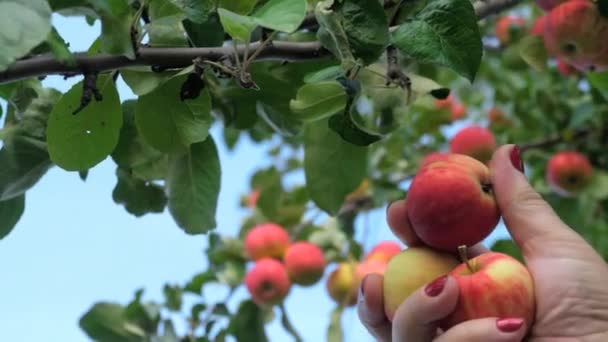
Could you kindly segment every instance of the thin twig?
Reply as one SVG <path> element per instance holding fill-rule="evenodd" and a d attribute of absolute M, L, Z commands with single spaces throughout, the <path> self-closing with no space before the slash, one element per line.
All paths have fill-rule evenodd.
<path fill-rule="evenodd" d="M 521 153 L 523 154 L 527 150 L 544 148 L 552 146 L 559 143 L 564 142 L 568 140 L 576 140 L 587 136 L 592 133 L 592 128 L 583 128 L 575 131 L 570 135 L 566 136 L 562 134 L 557 134 L 535 141 L 528 143 L 518 145 Z"/>

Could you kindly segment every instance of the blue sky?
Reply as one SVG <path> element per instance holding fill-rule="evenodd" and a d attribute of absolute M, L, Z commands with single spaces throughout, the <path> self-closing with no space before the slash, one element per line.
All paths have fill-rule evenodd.
<path fill-rule="evenodd" d="M 13 232 L 0 243 L 0 269 L 3 279 L 0 283 L 0 328 L 2 340 L 19 342 L 42 341 L 76 342 L 88 340 L 77 325 L 79 317 L 96 301 L 115 301 L 124 304 L 132 298 L 134 290 L 145 287 L 145 299 L 162 300 L 161 288 L 167 282 L 182 284 L 194 274 L 205 269 L 206 261 L 203 254 L 206 242 L 206 236 L 187 236 L 175 225 L 168 212 L 136 218 L 114 203 L 111 196 L 116 181 L 114 163 L 109 158 L 91 170 L 86 183 L 80 180 L 77 173 L 67 172 L 55 167 L 27 194 L 26 212 Z M 217 219 L 219 233 L 232 234 L 238 230 L 245 211 L 237 206 L 239 196 L 248 191 L 249 175 L 265 163 L 263 148 L 246 140 L 242 140 L 233 152 L 227 151 L 223 145 L 219 144 L 223 174 Z M 286 304 L 296 328 L 307 341 L 324 341 L 330 313 L 334 306 L 325 292 L 324 282 L 310 288 L 293 288 Z M 60 33 L 70 44 L 73 51 L 85 51 L 99 33 L 99 25 L 88 26 L 83 19 L 55 16 L 54 21 Z M 381 209 L 371 213 L 359 223 L 371 225 L 367 247 L 380 240 L 392 239 Z M 361 326 L 354 310 L 348 310 L 343 317 L 346 341 L 372 341 Z M 60 77 L 49 77 L 44 83 L 64 92 L 79 79 L 64 80 Z M 290 341 L 276 319 L 267 330 L 272 341 Z M 122 100 L 134 97 L 122 81 L 118 87 Z M 209 298 L 222 298 L 224 294 L 220 289 L 210 289 Z M 217 127 L 211 131 L 217 141 L 221 141 Z M 248 294 L 241 288 L 236 298 L 242 299 Z M 493 236 L 504 235 L 504 229 L 498 229 Z"/>

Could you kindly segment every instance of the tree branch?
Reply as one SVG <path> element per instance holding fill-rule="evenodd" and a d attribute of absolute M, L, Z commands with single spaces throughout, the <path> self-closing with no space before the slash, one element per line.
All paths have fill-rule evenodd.
<path fill-rule="evenodd" d="M 572 135 L 566 136 L 562 134 L 557 134 L 535 141 L 519 145 L 520 153 L 524 153 L 525 151 L 533 149 L 537 149 L 549 147 L 559 143 L 564 142 L 568 140 L 574 140 L 578 139 L 583 138 L 592 133 L 593 130 L 590 128 L 584 128 L 573 131 Z"/>
<path fill-rule="evenodd" d="M 492 15 L 513 7 L 521 3 L 521 0 L 495 0 L 485 1 L 481 0 L 474 3 L 475 12 L 480 20 Z"/>
<path fill-rule="evenodd" d="M 85 53 L 75 53 L 75 62 L 72 66 L 56 59 L 51 55 L 43 55 L 17 61 L 6 70 L 0 73 L 0 84 L 21 79 L 53 74 L 67 74 L 97 72 L 102 72 L 126 67 L 139 66 L 153 66 L 163 68 L 182 68 L 193 64 L 193 60 L 199 57 L 206 60 L 217 61 L 234 53 L 234 47 L 190 48 L 147 48 L 141 47 L 137 58 L 131 60 L 124 56 L 104 54 L 90 56 Z M 328 51 L 321 47 L 318 42 L 311 42 L 299 43 L 275 41 L 272 45 L 265 47 L 257 57 L 257 60 L 270 60 L 274 59 L 291 61 L 315 59 L 330 55 Z M 245 52 L 245 45 L 237 45 L 237 51 L 242 57 Z M 254 52 L 262 45 L 258 42 L 250 44 L 250 49 Z"/>

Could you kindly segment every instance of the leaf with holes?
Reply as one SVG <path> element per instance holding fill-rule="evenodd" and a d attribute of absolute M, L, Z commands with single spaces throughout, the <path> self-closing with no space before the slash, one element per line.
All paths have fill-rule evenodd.
<path fill-rule="evenodd" d="M 122 111 L 118 94 L 112 78 L 108 76 L 100 76 L 97 82 L 97 87 L 103 97 L 102 101 L 92 100 L 83 110 L 75 114 L 74 113 L 80 106 L 83 88 L 82 81 L 75 85 L 58 101 L 49 117 L 47 131 L 47 140 L 49 153 L 52 161 L 64 169 L 69 171 L 86 170 L 96 165 L 105 159 L 114 149 L 117 145 L 122 124 Z"/>

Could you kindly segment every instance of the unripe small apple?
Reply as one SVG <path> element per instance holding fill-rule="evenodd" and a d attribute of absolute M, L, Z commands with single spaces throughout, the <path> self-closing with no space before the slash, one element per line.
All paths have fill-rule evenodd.
<path fill-rule="evenodd" d="M 525 21 L 521 18 L 513 16 L 503 16 L 496 22 L 495 32 L 496 36 L 502 45 L 506 45 L 513 41 L 514 37 L 513 35 L 513 31 L 522 29 L 525 25 Z"/>
<path fill-rule="evenodd" d="M 354 262 L 343 262 L 338 264 L 336 269 L 330 273 L 326 281 L 326 286 L 329 296 L 337 303 L 346 306 L 352 306 L 356 304 L 357 300 L 358 283 L 356 273 L 357 264 Z"/>
<path fill-rule="evenodd" d="M 284 258 L 284 262 L 290 279 L 296 284 L 306 286 L 312 285 L 319 281 L 323 275 L 326 264 L 323 252 L 318 246 L 308 242 L 296 242 L 288 248 Z"/>
<path fill-rule="evenodd" d="M 286 250 L 290 244 L 288 233 L 280 226 L 274 223 L 265 223 L 253 227 L 246 235 L 244 243 L 244 246 L 247 256 L 254 261 L 267 257 L 282 259 Z"/>
<path fill-rule="evenodd" d="M 458 260 L 451 254 L 439 252 L 426 247 L 410 247 L 392 258 L 388 264 L 384 274 L 383 291 L 385 312 L 390 321 L 393 319 L 395 312 L 401 303 L 415 291 L 435 279 L 443 275 L 447 274 L 459 264 Z"/>
<path fill-rule="evenodd" d="M 450 142 L 450 152 L 455 153 L 468 155 L 486 164 L 491 158 L 496 147 L 496 142 L 493 133 L 486 128 L 478 126 L 470 126 L 464 128 L 457 132 Z"/>
<path fill-rule="evenodd" d="M 460 265 L 449 273 L 454 277 L 458 284 L 460 292 L 458 302 L 452 314 L 445 318 L 440 325 L 442 329 L 446 330 L 459 323 L 470 320 L 489 317 L 520 317 L 524 319 L 528 327 L 532 326 L 535 313 L 535 300 L 533 278 L 525 266 L 515 259 L 505 254 L 493 252 L 489 252 L 480 255 Z"/>
<path fill-rule="evenodd" d="M 551 157 L 548 163 L 546 174 L 547 183 L 553 191 L 563 196 L 572 196 L 578 193 L 588 186 L 591 180 L 593 172 L 593 168 L 586 156 L 581 153 L 574 151 L 566 151 L 557 153 Z"/>
<path fill-rule="evenodd" d="M 245 275 L 245 284 L 254 302 L 261 306 L 277 304 L 283 300 L 287 295 L 291 286 L 285 266 L 280 262 L 271 258 L 264 258 L 257 261 L 249 272 Z"/>
<path fill-rule="evenodd" d="M 498 223 L 500 216 L 499 209 L 493 194 L 490 179 L 490 173 L 487 167 L 479 161 L 465 155 L 452 154 L 440 160 L 428 164 L 418 172 L 413 181 L 407 195 L 407 215 L 409 220 L 408 224 L 420 239 L 428 245 L 439 250 L 455 252 L 460 245 L 472 246 L 479 242 L 489 235 Z"/>
<path fill-rule="evenodd" d="M 391 241 L 383 241 L 374 246 L 367 255 L 363 261 L 376 261 L 385 263 L 389 262 L 391 258 L 401 252 L 402 248 L 398 243 Z"/>

